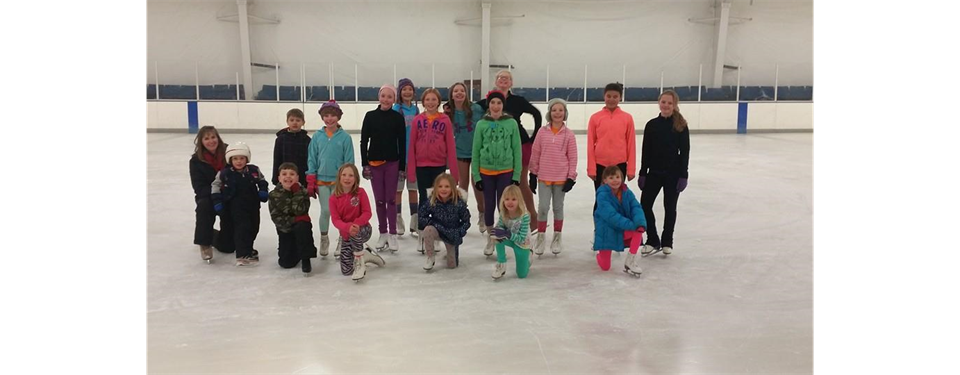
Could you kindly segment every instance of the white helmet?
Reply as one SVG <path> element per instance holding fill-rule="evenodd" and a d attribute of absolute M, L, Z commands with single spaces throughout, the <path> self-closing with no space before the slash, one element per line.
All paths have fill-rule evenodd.
<path fill-rule="evenodd" d="M 247 144 L 240 142 L 235 142 L 237 143 L 231 144 L 227 147 L 225 155 L 228 163 L 230 162 L 233 156 L 244 156 L 247 158 L 247 162 L 250 163 L 251 161 L 251 152 Z"/>

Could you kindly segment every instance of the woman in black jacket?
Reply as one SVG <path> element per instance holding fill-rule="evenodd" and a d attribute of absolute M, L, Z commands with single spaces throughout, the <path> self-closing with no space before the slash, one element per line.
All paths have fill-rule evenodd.
<path fill-rule="evenodd" d="M 214 227 L 216 215 L 211 197 L 211 185 L 219 171 L 224 168 L 226 162 L 225 157 L 226 145 L 222 140 L 217 130 L 212 126 L 203 126 L 198 132 L 195 141 L 195 151 L 189 162 L 189 169 L 192 186 L 195 193 L 196 217 L 194 244 L 200 246 L 202 259 L 209 263 L 213 256 L 211 247 L 216 247 L 220 252 L 229 253 L 234 252 L 232 229 L 221 222 L 221 229 L 224 235 L 220 237 Z"/>

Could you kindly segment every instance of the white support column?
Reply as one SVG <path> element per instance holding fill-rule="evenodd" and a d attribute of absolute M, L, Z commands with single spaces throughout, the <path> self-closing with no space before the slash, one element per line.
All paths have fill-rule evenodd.
<path fill-rule="evenodd" d="M 550 78 L 550 67 L 551 66 L 547 65 L 546 70 L 546 86 L 545 101 L 549 101 Z"/>
<path fill-rule="evenodd" d="M 712 83 L 712 87 L 715 88 L 721 87 L 722 83 L 722 79 L 728 28 L 729 24 L 730 12 L 731 3 L 727 2 L 730 0 L 725 0 L 721 5 L 719 21 L 717 25 L 717 34 L 714 65 L 714 73 Z"/>
<path fill-rule="evenodd" d="M 329 66 L 328 70 L 329 78 L 328 80 L 330 84 L 329 89 L 329 96 L 331 100 L 336 100 L 335 97 L 335 83 L 334 72 L 333 63 L 330 63 Z"/>
<path fill-rule="evenodd" d="M 355 102 L 359 102 L 359 83 L 358 76 L 358 64 L 355 64 Z"/>
<path fill-rule="evenodd" d="M 275 67 L 275 71 L 276 97 L 278 103 L 280 100 L 280 91 L 279 70 L 279 62 L 277 62 Z"/>
<path fill-rule="evenodd" d="M 473 92 L 474 74 L 473 70 L 470 71 L 469 91 L 469 97 L 471 102 L 474 102 Z"/>
<path fill-rule="evenodd" d="M 662 94 L 664 90 L 664 73 L 665 72 L 661 71 L 660 78 L 660 86 L 659 90 L 660 94 Z"/>
<path fill-rule="evenodd" d="M 490 38 L 491 28 L 490 24 L 491 16 L 491 3 L 486 2 L 481 4 L 482 8 L 482 22 L 481 45 L 481 69 L 480 73 L 481 85 L 481 93 L 487 92 L 492 86 L 489 78 L 490 68 Z"/>
<path fill-rule="evenodd" d="M 435 79 L 435 64 L 432 64 L 432 79 L 431 88 L 436 88 Z"/>
<path fill-rule="evenodd" d="M 200 93 L 199 82 L 200 84 L 199 77 L 199 62 L 195 62 L 195 82 L 196 82 L 195 86 L 195 90 L 196 100 L 200 101 Z"/>
<path fill-rule="evenodd" d="M 398 84 L 397 72 L 397 68 L 395 63 L 393 66 L 393 84 Z M 399 92 L 397 94 L 399 97 Z"/>
<path fill-rule="evenodd" d="M 249 26 L 247 10 L 247 6 L 248 0 L 237 0 L 238 12 L 238 17 L 240 28 L 241 57 L 242 61 L 241 70 L 243 74 L 244 95 L 247 100 L 252 100 L 254 91 L 252 80 L 251 53 L 250 48 Z"/>
<path fill-rule="evenodd" d="M 698 102 L 701 102 L 702 91 L 703 81 L 703 65 L 702 62 L 699 66 L 699 70 L 698 91 Z"/>
<path fill-rule="evenodd" d="M 301 93 L 301 103 L 305 102 L 306 100 L 305 87 L 305 67 L 303 63 L 301 63 L 300 75 Z"/>
<path fill-rule="evenodd" d="M 779 83 L 778 85 L 779 77 L 779 64 L 777 64 L 776 67 L 776 72 L 774 90 L 774 101 L 778 101 L 778 89 Z"/>
<path fill-rule="evenodd" d="M 584 87 L 583 96 L 583 102 L 586 103 L 587 101 L 587 93 L 588 77 L 588 67 L 585 63 L 584 70 L 584 84 L 583 89 Z"/>
<path fill-rule="evenodd" d="M 241 100 L 240 89 L 240 79 L 239 77 L 240 73 L 238 72 L 236 72 L 236 100 L 239 101 Z"/>

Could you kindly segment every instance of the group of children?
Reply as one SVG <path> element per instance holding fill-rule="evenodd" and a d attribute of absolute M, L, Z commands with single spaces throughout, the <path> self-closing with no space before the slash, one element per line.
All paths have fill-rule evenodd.
<path fill-rule="evenodd" d="M 311 137 L 306 134 L 304 112 L 294 108 L 287 113 L 287 127 L 276 134 L 272 183 L 276 186 L 271 192 L 260 169 L 251 163 L 251 149 L 241 141 L 227 146 L 212 125 L 200 128 L 189 168 L 197 202 L 195 240 L 205 261 L 212 260 L 212 247 L 226 253 L 236 252 L 236 266 L 256 265 L 259 259 L 253 244 L 259 230 L 259 204 L 266 201 L 278 234 L 279 266 L 290 269 L 299 263 L 305 275 L 312 271 L 310 259 L 329 255 L 329 226 L 331 219 L 338 234 L 340 271 L 354 280 L 365 278 L 367 262 L 383 267 L 386 261 L 365 243 L 372 238 L 372 212 L 367 192 L 358 185 L 361 177 L 370 181 L 377 213 L 379 237 L 375 250 L 399 251 L 398 236 L 404 234 L 401 199 L 404 183 L 409 193 L 410 233 L 419 237 L 419 251 L 426 253 L 425 271 L 434 268 L 438 241 L 444 244 L 448 268 L 459 266 L 459 249 L 472 222 L 466 200 L 471 180 L 474 187 L 481 233 L 489 234 L 483 254 L 498 257 L 492 277 L 499 280 L 506 272 L 506 246 L 513 248 L 518 278 L 526 278 L 533 255 L 545 253 L 548 211 L 553 208 L 553 236 L 549 248 L 554 255 L 562 252 L 563 198 L 576 184 L 578 151 L 575 136 L 566 125 L 568 114 L 566 101 L 555 98 L 548 103 L 547 126 L 538 128 L 532 138 L 505 108 L 507 103 L 527 100 L 502 90 L 489 91 L 481 106 L 466 100 L 466 88 L 461 82 L 450 87 L 450 97 L 441 110 L 442 95 L 435 89 L 425 89 L 419 99 L 425 110 L 420 113 L 412 81 L 403 78 L 397 88 L 386 84 L 379 89 L 379 106 L 365 114 L 361 129 L 360 166 L 355 165 L 352 138 L 339 124 L 343 112 L 334 100 L 323 104 L 318 112 L 325 126 Z M 638 183 L 643 192 L 640 203 L 623 182 L 635 178 L 635 146 L 635 130 L 632 117 L 618 107 L 623 88 L 617 83 L 605 87 L 605 107 L 590 118 L 588 128 L 587 171 L 597 190 L 594 212 L 595 230 L 593 246 L 599 268 L 609 271 L 611 252 L 629 248 L 623 272 L 640 275 L 636 254 L 641 248 L 643 232 L 650 233 L 641 253 L 671 252 L 677 197 L 686 186 L 690 134 L 676 106 L 677 95 L 667 90 L 660 98 L 661 115 L 645 127 Z M 665 191 L 666 225 L 662 239 L 656 236 L 652 206 L 660 189 Z M 320 249 L 314 243 L 309 199 L 319 199 Z M 525 198 L 522 185 L 539 194 L 539 211 L 532 212 L 532 198 Z M 220 232 L 213 229 L 215 216 L 221 216 Z M 519 183 L 528 170 L 530 180 Z M 500 212 L 495 224 L 494 209 Z"/>

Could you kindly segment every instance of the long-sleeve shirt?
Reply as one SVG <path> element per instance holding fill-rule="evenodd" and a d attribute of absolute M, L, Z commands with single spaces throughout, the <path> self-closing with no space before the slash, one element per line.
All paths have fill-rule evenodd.
<path fill-rule="evenodd" d="M 499 216 L 496 226 L 498 227 L 507 229 L 511 234 L 508 239 L 521 248 L 529 248 L 529 241 L 528 237 L 529 231 L 530 217 L 529 213 L 525 213 L 521 217 L 513 219 L 506 218 L 502 215 Z"/>
<path fill-rule="evenodd" d="M 409 182 L 416 182 L 416 167 L 438 167 L 443 166 L 449 168 L 452 177 L 459 182 L 459 170 L 456 160 L 456 147 L 453 135 L 453 129 L 450 119 L 446 114 L 438 113 L 432 119 L 425 112 L 416 116 L 410 134 L 410 147 L 408 151 L 407 178 Z"/>
<path fill-rule="evenodd" d="M 368 112 L 364 117 L 361 131 L 360 150 L 362 166 L 368 166 L 370 161 L 399 161 L 399 169 L 404 170 L 406 166 L 406 140 L 404 118 L 398 112 L 391 110 L 382 110 L 378 107 Z"/>
<path fill-rule="evenodd" d="M 597 176 L 603 171 L 596 171 L 596 164 L 607 166 L 612 166 L 626 162 L 628 176 L 634 176 L 636 169 L 636 131 L 633 119 L 631 115 L 618 107 L 613 111 L 604 108 L 592 115 L 588 123 L 587 140 L 587 170 L 589 176 Z"/>
<path fill-rule="evenodd" d="M 577 164 L 578 154 L 575 136 L 571 130 L 564 124 L 555 134 L 549 125 L 540 129 L 539 134 L 533 144 L 529 168 L 530 172 L 536 175 L 540 181 L 565 181 L 569 179 L 577 180 Z"/>
<path fill-rule="evenodd" d="M 331 195 L 329 200 L 332 224 L 340 231 L 341 237 L 346 238 L 350 237 L 349 230 L 351 225 L 363 226 L 369 224 L 372 214 L 367 194 L 363 188 L 359 188 L 355 194 L 346 193 L 339 195 Z"/>
<path fill-rule="evenodd" d="M 673 123 L 672 119 L 659 116 L 647 122 L 644 130 L 642 142 L 640 176 L 644 176 L 651 171 L 674 174 L 682 178 L 688 178 L 689 153 L 690 147 L 689 128 L 685 128 L 682 132 L 676 132 L 673 128 Z"/>

